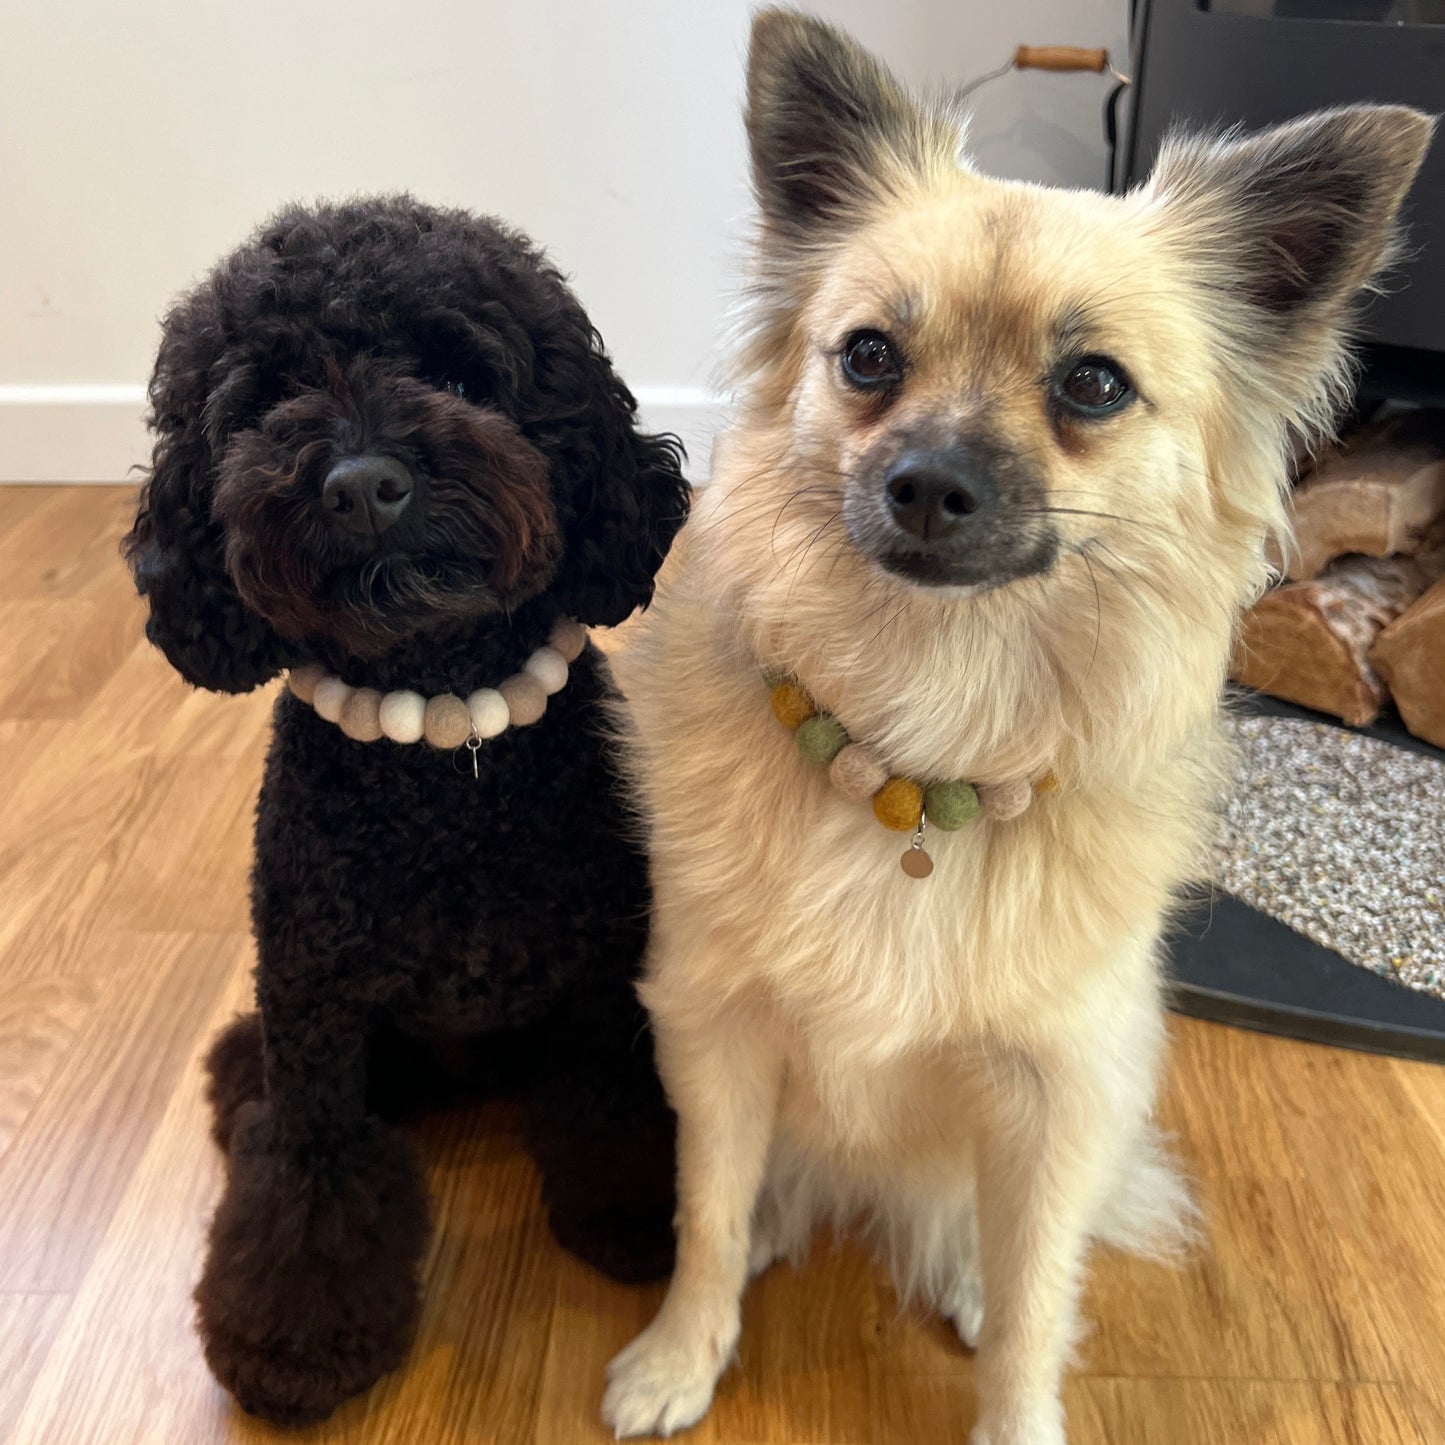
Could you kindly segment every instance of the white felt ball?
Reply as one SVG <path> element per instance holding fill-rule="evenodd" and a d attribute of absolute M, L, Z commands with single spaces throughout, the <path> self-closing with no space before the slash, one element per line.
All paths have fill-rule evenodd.
<path fill-rule="evenodd" d="M 565 686 L 568 676 L 568 664 L 560 652 L 549 646 L 544 646 L 532 654 L 524 664 L 523 670 L 537 679 L 548 695 L 553 695 Z"/>
<path fill-rule="evenodd" d="M 413 744 L 423 737 L 426 699 L 416 692 L 403 690 L 387 693 L 380 703 L 379 719 L 383 734 L 392 741 L 401 744 Z"/>
<path fill-rule="evenodd" d="M 494 688 L 482 688 L 472 693 L 466 701 L 474 732 L 480 739 L 489 739 L 498 735 L 506 729 L 510 721 L 509 709 L 505 698 Z"/>
<path fill-rule="evenodd" d="M 315 687 L 313 697 L 313 705 L 316 713 L 326 721 L 334 723 L 339 722 L 342 710 L 352 689 L 341 679 L 333 675 L 328 675 L 320 680 Z"/>

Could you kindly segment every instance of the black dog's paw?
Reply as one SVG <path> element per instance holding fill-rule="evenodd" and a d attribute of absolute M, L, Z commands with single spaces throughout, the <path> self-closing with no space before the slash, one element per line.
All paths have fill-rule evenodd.
<path fill-rule="evenodd" d="M 674 1266 L 675 1239 L 670 1210 L 630 1216 L 590 1213 L 554 1206 L 548 1210 L 548 1222 L 554 1237 L 565 1250 L 622 1284 L 644 1284 L 668 1278 Z"/>
<path fill-rule="evenodd" d="M 235 1018 L 215 1036 L 208 1053 L 205 1066 L 208 1078 L 206 1098 L 212 1109 L 211 1136 L 223 1153 L 228 1153 L 236 1116 L 242 1105 L 260 1102 L 264 1095 L 263 1040 L 260 1014 L 253 1012 Z"/>
<path fill-rule="evenodd" d="M 245 1410 L 275 1424 L 293 1426 L 324 1420 L 342 1402 L 366 1389 L 403 1360 L 414 1334 L 419 1302 L 418 1272 L 429 1227 L 422 1176 L 408 1143 L 391 1128 L 372 1122 L 365 1133 L 322 1155 L 313 1151 L 302 1157 L 277 1149 L 270 1107 L 245 1104 L 236 1115 L 228 1186 L 212 1222 L 207 1260 L 195 1293 L 198 1325 L 209 1367 Z"/>

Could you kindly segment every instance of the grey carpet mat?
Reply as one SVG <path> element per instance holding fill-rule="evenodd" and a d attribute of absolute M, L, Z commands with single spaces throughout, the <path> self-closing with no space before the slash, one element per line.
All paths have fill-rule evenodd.
<path fill-rule="evenodd" d="M 1349 960 L 1406 986 L 1445 998 L 1445 761 L 1326 723 L 1264 716 L 1230 718 L 1228 725 L 1238 749 L 1238 771 L 1214 850 L 1214 883 L 1240 900 Z"/>
<path fill-rule="evenodd" d="M 1442 986 L 1442 837 L 1445 827 L 1445 753 L 1407 734 L 1390 713 L 1368 729 L 1354 731 L 1302 708 L 1236 689 L 1231 725 L 1241 750 L 1235 787 L 1225 808 L 1214 861 L 1217 882 L 1201 890 L 1169 938 L 1173 1007 L 1179 1012 L 1219 1022 L 1325 1043 L 1445 1062 L 1445 990 Z"/>

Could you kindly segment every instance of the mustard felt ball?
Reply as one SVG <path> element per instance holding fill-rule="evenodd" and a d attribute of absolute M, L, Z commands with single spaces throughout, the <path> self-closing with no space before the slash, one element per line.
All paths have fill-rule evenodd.
<path fill-rule="evenodd" d="M 358 742 L 369 743 L 378 740 L 383 734 L 380 719 L 380 709 L 382 694 L 375 688 L 360 688 L 352 691 L 345 701 L 339 720 L 339 725 L 346 736 Z"/>
<path fill-rule="evenodd" d="M 817 713 L 816 705 L 806 690 L 795 682 L 785 681 L 780 683 L 773 689 L 771 701 L 772 710 L 777 720 L 790 729 L 795 729 Z"/>
<path fill-rule="evenodd" d="M 551 646 L 537 649 L 524 663 L 523 671 L 539 680 L 548 695 L 555 694 L 565 686 L 568 676 L 568 663 L 561 653 Z"/>
<path fill-rule="evenodd" d="M 851 802 L 868 802 L 888 781 L 887 770 L 864 745 L 849 743 L 841 749 L 833 759 L 829 769 L 829 778 L 834 789 Z"/>
<path fill-rule="evenodd" d="M 559 653 L 568 664 L 574 662 L 584 649 L 586 644 L 588 635 L 587 630 L 582 624 L 570 619 L 559 619 L 553 628 L 549 640 L 549 645 Z"/>
<path fill-rule="evenodd" d="M 519 673 L 501 682 L 497 688 L 507 703 L 511 725 L 519 727 L 533 725 L 546 713 L 547 695 L 541 683 L 528 673 Z"/>
<path fill-rule="evenodd" d="M 314 690 L 312 704 L 317 714 L 325 720 L 332 723 L 338 723 L 347 698 L 352 690 L 341 678 L 328 674 L 319 680 Z"/>
<path fill-rule="evenodd" d="M 467 705 L 473 729 L 480 739 L 489 739 L 497 736 L 507 728 L 510 722 L 510 715 L 506 700 L 498 690 L 491 688 L 481 688 L 467 697 Z"/>
<path fill-rule="evenodd" d="M 891 830 L 902 832 L 917 831 L 923 812 L 923 790 L 911 780 L 893 777 L 873 796 L 873 811 L 878 821 Z"/>
<path fill-rule="evenodd" d="M 453 750 L 462 746 L 471 737 L 471 720 L 465 701 L 453 694 L 443 694 L 430 698 L 426 703 L 424 719 L 424 734 L 428 745 L 441 750 Z"/>
<path fill-rule="evenodd" d="M 288 685 L 291 692 L 300 700 L 309 705 L 313 704 L 315 688 L 325 674 L 324 668 L 315 664 L 309 664 L 289 670 Z"/>
<path fill-rule="evenodd" d="M 980 799 L 974 786 L 962 781 L 949 781 L 931 785 L 924 792 L 923 807 L 928 823 L 946 832 L 957 830 L 978 817 L 980 810 Z"/>
<path fill-rule="evenodd" d="M 1056 790 L 1059 786 L 1059 780 L 1053 771 L 1049 771 L 1033 783 L 1034 792 L 1042 794 Z"/>
<path fill-rule="evenodd" d="M 398 690 L 386 694 L 380 701 L 378 720 L 384 736 L 397 744 L 414 744 L 423 738 L 425 730 L 426 699 L 419 693 L 407 690 Z"/>
<path fill-rule="evenodd" d="M 978 785 L 977 789 L 984 815 L 994 821 L 1008 821 L 1020 815 L 1029 808 L 1034 790 L 1026 779 L 1014 779 L 999 783 Z"/>
<path fill-rule="evenodd" d="M 803 721 L 798 727 L 795 734 L 798 751 L 805 759 L 816 764 L 829 765 L 846 746 L 849 741 L 847 732 L 837 720 L 825 714 L 819 714 Z"/>

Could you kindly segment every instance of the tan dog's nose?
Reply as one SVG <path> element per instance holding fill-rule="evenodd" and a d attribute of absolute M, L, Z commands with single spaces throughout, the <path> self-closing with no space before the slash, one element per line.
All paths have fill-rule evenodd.
<path fill-rule="evenodd" d="M 986 476 L 947 451 L 907 451 L 886 471 L 885 482 L 891 516 L 900 528 L 923 541 L 937 541 L 955 531 L 992 498 L 992 485 Z"/>

